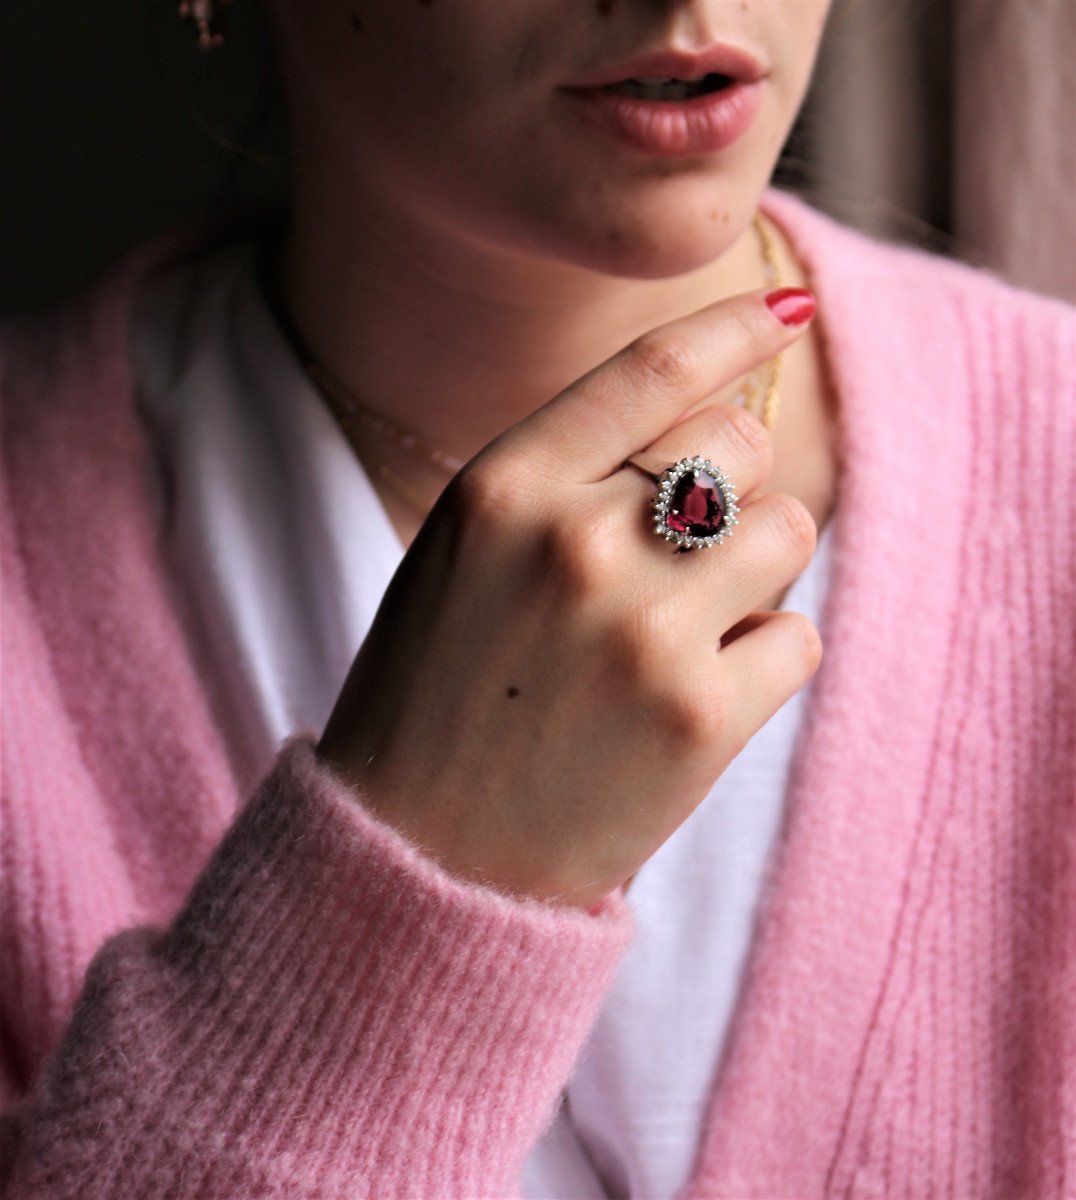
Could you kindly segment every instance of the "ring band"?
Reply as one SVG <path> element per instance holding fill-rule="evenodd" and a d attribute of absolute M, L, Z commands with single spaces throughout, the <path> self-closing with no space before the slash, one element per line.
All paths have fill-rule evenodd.
<path fill-rule="evenodd" d="M 738 498 L 728 477 L 708 459 L 698 456 L 683 459 L 667 468 L 657 480 L 658 490 L 652 501 L 654 529 L 657 534 L 676 544 L 679 551 L 707 548 L 721 544 L 730 536 L 738 522 Z"/>

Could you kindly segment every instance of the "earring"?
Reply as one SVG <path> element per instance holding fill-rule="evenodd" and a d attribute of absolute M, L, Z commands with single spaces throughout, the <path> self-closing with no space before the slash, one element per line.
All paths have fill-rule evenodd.
<path fill-rule="evenodd" d="M 212 0 L 181 0 L 177 11 L 181 19 L 193 22 L 196 26 L 199 46 L 203 49 L 214 48 L 222 44 L 224 33 L 224 19 L 221 10 L 222 4 L 230 4 L 233 0 L 222 0 L 222 3 L 216 3 Z"/>

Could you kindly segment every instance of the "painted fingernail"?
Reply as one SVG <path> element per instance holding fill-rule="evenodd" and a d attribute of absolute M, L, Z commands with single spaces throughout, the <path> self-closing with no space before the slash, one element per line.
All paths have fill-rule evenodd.
<path fill-rule="evenodd" d="M 764 297 L 767 304 L 779 320 L 787 326 L 801 325 L 810 319 L 815 313 L 816 303 L 813 293 L 809 289 L 790 287 L 769 291 Z"/>

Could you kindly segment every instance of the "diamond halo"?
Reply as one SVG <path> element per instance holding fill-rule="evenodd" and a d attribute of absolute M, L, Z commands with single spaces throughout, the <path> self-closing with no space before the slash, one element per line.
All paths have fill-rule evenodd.
<path fill-rule="evenodd" d="M 667 468 L 658 479 L 658 490 L 652 502 L 654 531 L 682 551 L 719 545 L 729 537 L 738 523 L 738 498 L 728 477 L 708 459 L 696 456 L 685 458 Z"/>

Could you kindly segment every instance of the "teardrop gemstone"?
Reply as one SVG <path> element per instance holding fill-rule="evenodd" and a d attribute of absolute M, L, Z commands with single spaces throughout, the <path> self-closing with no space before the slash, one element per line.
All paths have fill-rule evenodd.
<path fill-rule="evenodd" d="M 674 488 L 665 522 L 666 527 L 676 532 L 702 538 L 713 536 L 721 532 L 726 513 L 723 495 L 716 479 L 702 469 L 685 472 Z"/>

